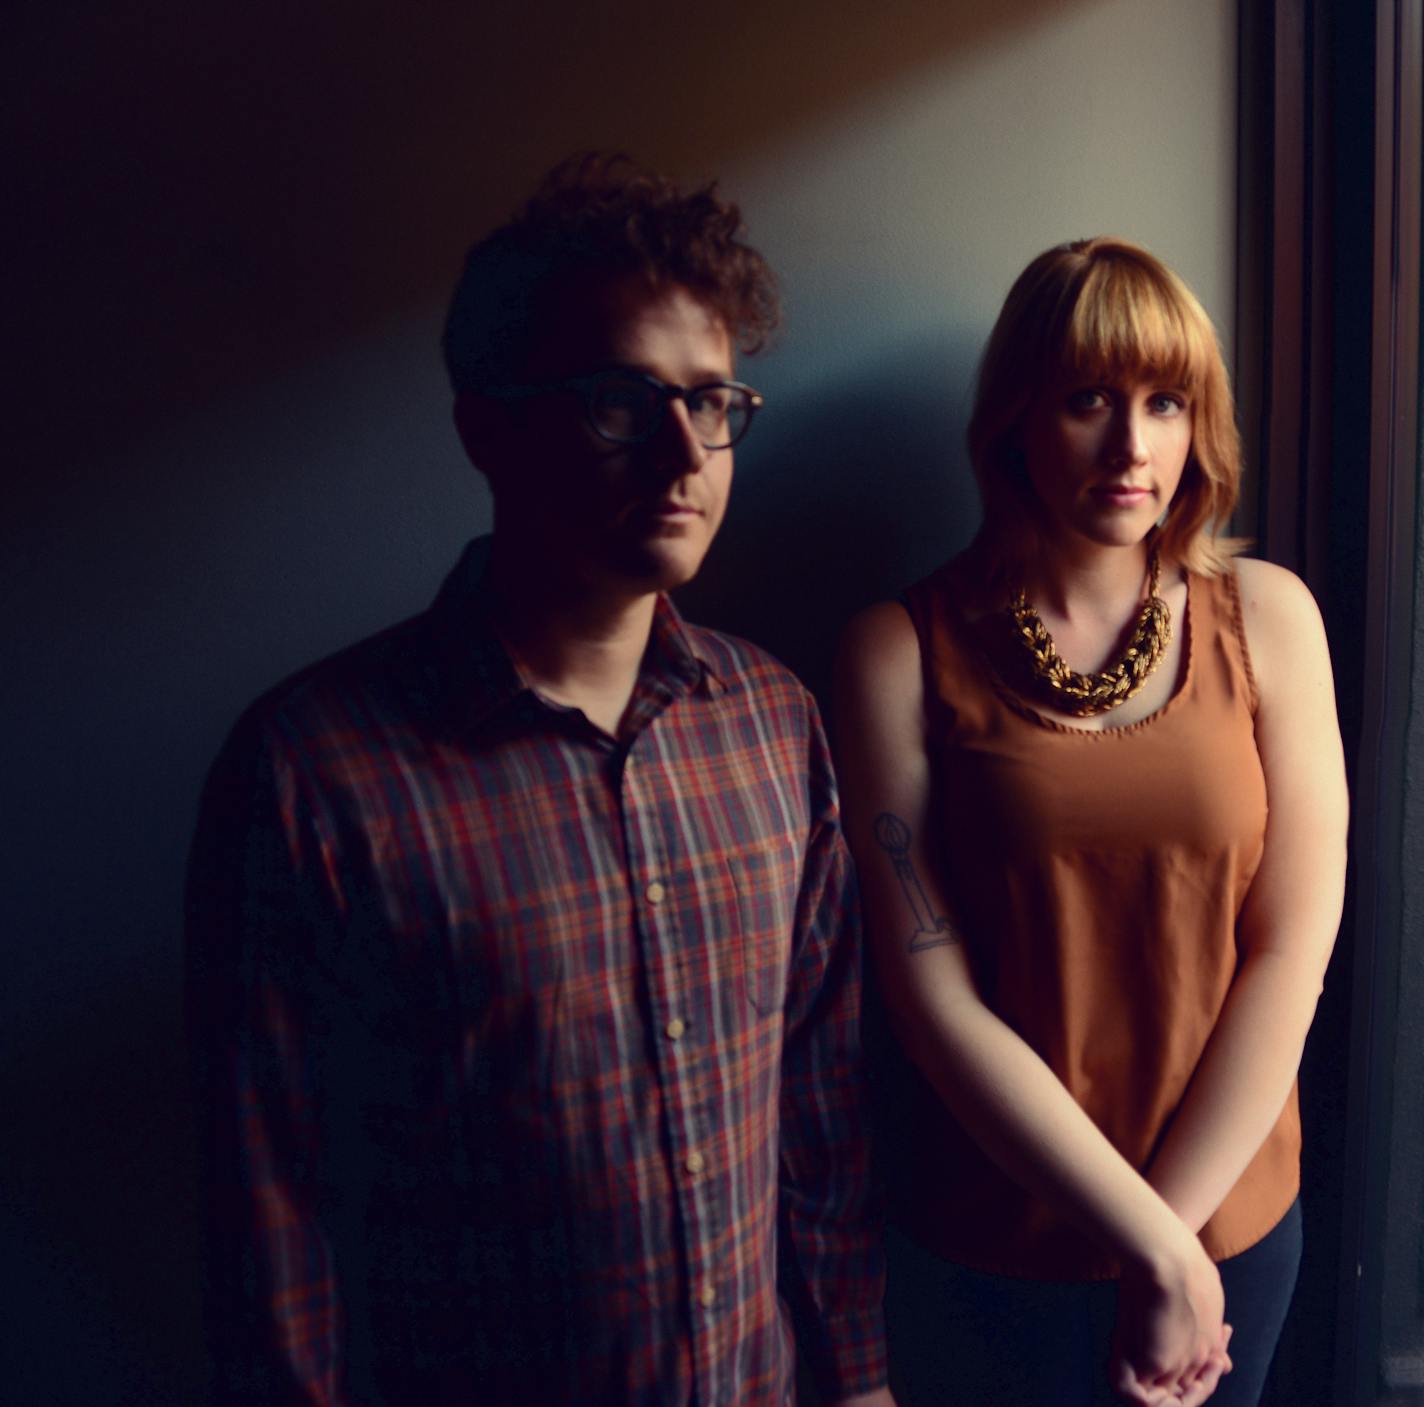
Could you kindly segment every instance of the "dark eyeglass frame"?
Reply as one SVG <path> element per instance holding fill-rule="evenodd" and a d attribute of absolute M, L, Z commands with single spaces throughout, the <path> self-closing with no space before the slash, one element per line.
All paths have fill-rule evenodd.
<path fill-rule="evenodd" d="M 715 389 L 731 389 L 747 396 L 747 414 L 741 427 L 728 441 L 712 444 L 699 440 L 704 450 L 713 451 L 730 448 L 741 442 L 749 429 L 757 411 L 765 406 L 765 398 L 751 386 L 738 381 L 717 379 L 688 387 L 666 382 L 648 373 L 633 368 L 611 367 L 594 372 L 544 383 L 483 388 L 483 393 L 495 399 L 520 399 L 560 391 L 576 391 L 582 396 L 586 421 L 594 433 L 607 442 L 625 446 L 641 444 L 655 437 L 664 426 L 669 400 L 682 400 L 692 415 L 691 397 Z M 595 397 L 597 390 L 615 377 L 644 382 L 658 393 L 660 410 L 650 427 L 638 435 L 625 437 L 609 434 L 595 420 Z"/>

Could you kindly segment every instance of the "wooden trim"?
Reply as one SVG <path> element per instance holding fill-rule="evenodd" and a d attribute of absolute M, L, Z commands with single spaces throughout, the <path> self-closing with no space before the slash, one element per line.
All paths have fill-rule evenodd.
<path fill-rule="evenodd" d="M 1303 569 L 1302 516 L 1303 489 L 1302 458 L 1307 410 L 1302 394 L 1309 362 L 1306 275 L 1306 243 L 1301 237 L 1310 217 L 1306 163 L 1307 137 L 1306 13 L 1300 0 L 1277 5 L 1272 46 L 1274 63 L 1272 222 L 1270 246 L 1271 322 L 1269 341 L 1266 492 L 1262 506 L 1262 538 L 1273 559 L 1296 570 Z"/>
<path fill-rule="evenodd" d="M 1322 8 L 1305 0 L 1243 0 L 1239 35 L 1241 69 L 1237 331 L 1237 391 L 1249 477 L 1244 489 L 1239 531 L 1256 537 L 1263 555 L 1302 574 L 1322 603 L 1329 596 L 1328 521 L 1331 419 L 1331 248 L 1328 104 L 1318 99 L 1328 77 L 1330 46 Z"/>
<path fill-rule="evenodd" d="M 1360 741 L 1354 788 L 1355 943 L 1346 1203 L 1337 1401 L 1374 1402 L 1381 1380 L 1385 1223 L 1391 1150 L 1399 966 L 1402 959 L 1402 782 L 1415 636 L 1413 613 L 1419 449 L 1419 391 L 1421 160 L 1421 95 L 1424 91 L 1424 0 L 1392 0 L 1377 7 L 1368 474 L 1369 478 Z"/>
<path fill-rule="evenodd" d="M 1278 1403 L 1318 1392 L 1329 1375 L 1329 1333 L 1335 1331 L 1332 1401 L 1342 1407 L 1368 1407 L 1378 1395 L 1385 1205 L 1400 946 L 1402 773 L 1415 627 L 1412 619 L 1419 456 L 1421 108 L 1424 74 L 1424 0 L 1380 0 L 1369 6 L 1330 0 L 1241 0 L 1237 386 L 1248 461 L 1257 467 L 1256 493 L 1243 504 L 1241 531 L 1257 533 L 1266 556 L 1300 572 L 1318 597 L 1330 628 L 1353 792 L 1350 886 L 1340 944 L 1306 1062 L 1317 1137 L 1328 1131 L 1334 1162 L 1315 1149 L 1316 1199 L 1305 1208 L 1316 1221 L 1310 1284 L 1302 1278 L 1293 1344 L 1303 1362 L 1283 1362 L 1267 1401 Z"/>
<path fill-rule="evenodd" d="M 1306 429 L 1301 456 L 1302 506 L 1300 572 L 1325 608 L 1329 606 L 1330 556 L 1329 514 L 1333 455 L 1333 357 L 1336 344 L 1332 289 L 1335 243 L 1331 206 L 1333 197 L 1331 118 L 1330 105 L 1318 96 L 1334 83 L 1332 38 L 1324 5 L 1311 6 L 1311 47 L 1307 134 L 1311 199 L 1306 216 L 1310 254 L 1306 269 L 1306 296 L 1309 310 L 1305 339 L 1311 353 L 1304 377 L 1302 415 Z"/>

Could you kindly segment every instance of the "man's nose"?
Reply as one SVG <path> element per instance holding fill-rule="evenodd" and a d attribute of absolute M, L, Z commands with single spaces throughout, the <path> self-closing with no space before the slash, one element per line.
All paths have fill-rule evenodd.
<path fill-rule="evenodd" d="M 684 400 L 672 396 L 667 403 L 663 422 L 655 438 L 660 464 L 669 472 L 679 476 L 700 471 L 711 454 L 703 445 L 692 423 L 689 410 Z"/>

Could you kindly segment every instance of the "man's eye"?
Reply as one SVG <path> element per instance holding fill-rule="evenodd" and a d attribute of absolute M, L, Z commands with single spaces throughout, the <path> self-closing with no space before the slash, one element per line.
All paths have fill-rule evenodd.
<path fill-rule="evenodd" d="M 601 386 L 595 394 L 600 407 L 611 410 L 636 411 L 646 403 L 647 395 L 644 389 L 632 384 L 615 384 Z"/>
<path fill-rule="evenodd" d="M 636 382 L 615 380 L 602 383 L 596 387 L 593 397 L 593 408 L 596 417 L 637 424 L 647 419 L 655 408 L 656 398 L 649 387 Z"/>
<path fill-rule="evenodd" d="M 689 411 L 694 414 L 703 414 L 721 417 L 727 413 L 731 398 L 730 388 L 715 386 L 700 388 L 688 397 Z"/>

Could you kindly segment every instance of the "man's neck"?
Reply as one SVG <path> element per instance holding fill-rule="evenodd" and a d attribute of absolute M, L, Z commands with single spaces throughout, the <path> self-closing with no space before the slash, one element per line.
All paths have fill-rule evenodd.
<path fill-rule="evenodd" d="M 598 728 L 615 737 L 634 689 L 651 630 L 657 594 L 601 590 L 551 574 L 530 573 L 501 551 L 496 535 L 489 568 L 489 585 L 497 603 L 497 629 L 525 677 L 541 695 L 558 704 L 579 708 Z"/>

